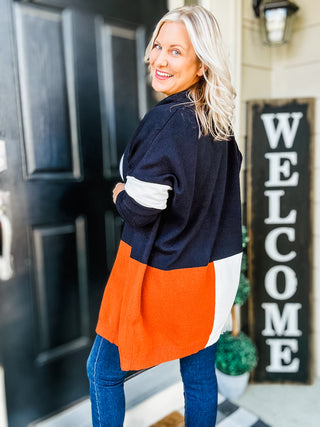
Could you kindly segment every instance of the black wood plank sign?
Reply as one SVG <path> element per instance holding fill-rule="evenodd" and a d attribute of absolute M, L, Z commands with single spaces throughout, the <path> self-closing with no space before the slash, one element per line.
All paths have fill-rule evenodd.
<path fill-rule="evenodd" d="M 247 218 L 248 234 L 250 239 L 248 247 L 249 263 L 249 274 L 252 286 L 252 291 L 249 306 L 249 318 L 252 337 L 257 345 L 259 354 L 259 362 L 253 376 L 254 381 L 275 381 L 308 382 L 310 378 L 310 302 L 312 269 L 311 246 L 311 223 L 312 145 L 314 114 L 314 99 L 293 99 L 291 100 L 269 100 L 249 101 L 248 106 L 247 175 Z"/>

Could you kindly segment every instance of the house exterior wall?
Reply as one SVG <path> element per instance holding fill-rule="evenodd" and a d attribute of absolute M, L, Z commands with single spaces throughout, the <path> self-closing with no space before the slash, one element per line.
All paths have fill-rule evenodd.
<path fill-rule="evenodd" d="M 293 36 L 289 44 L 279 47 L 270 47 L 262 45 L 259 35 L 258 22 L 253 13 L 251 0 L 242 0 L 243 7 L 242 14 L 242 37 L 243 41 L 242 48 L 242 108 L 241 112 L 242 136 L 246 135 L 245 122 L 246 124 L 245 105 L 246 101 L 255 98 L 277 98 L 314 97 L 316 101 L 316 113 L 314 129 L 313 184 L 313 195 L 311 203 L 313 214 L 312 236 L 313 240 L 313 290 L 311 296 L 312 305 L 311 322 L 311 339 L 313 346 L 313 376 L 320 377 L 320 264 L 315 261 L 320 259 L 320 114 L 319 110 L 320 104 L 320 52 L 318 44 L 320 39 L 320 4 L 311 0 L 295 1 L 300 8 L 298 12 Z"/>
<path fill-rule="evenodd" d="M 312 305 L 311 322 L 311 338 L 313 345 L 313 376 L 320 377 L 320 265 L 319 261 L 320 257 L 320 78 L 320 51 L 319 47 L 320 33 L 320 3 L 312 0 L 293 0 L 300 8 L 297 14 L 297 18 L 293 36 L 289 44 L 279 47 L 269 47 L 262 44 L 259 32 L 259 20 L 255 17 L 252 7 L 252 0 L 201 0 L 197 2 L 212 11 L 219 21 L 225 42 L 230 54 L 230 60 L 233 82 L 237 92 L 235 131 L 242 152 L 244 152 L 244 143 L 246 136 L 246 102 L 251 99 L 289 98 L 298 97 L 314 97 L 316 101 L 315 123 L 314 128 L 313 185 L 313 192 L 311 208 L 313 212 L 313 290 L 311 296 Z M 191 3 L 196 5 L 197 1 L 169 0 L 168 5 L 169 9 Z"/>
<path fill-rule="evenodd" d="M 319 47 L 320 33 L 320 3 L 309 0 L 295 2 L 300 6 L 297 18 L 294 34 L 290 43 L 275 50 L 273 54 L 273 68 L 271 90 L 272 97 L 312 97 L 316 99 L 316 109 L 314 130 L 313 187 L 312 207 L 313 215 L 312 235 L 313 239 L 313 285 L 312 302 L 313 308 L 311 324 L 312 341 L 314 346 L 314 372 L 316 376 L 320 377 L 320 266 L 319 262 L 320 256 L 320 78 L 320 51 Z"/>

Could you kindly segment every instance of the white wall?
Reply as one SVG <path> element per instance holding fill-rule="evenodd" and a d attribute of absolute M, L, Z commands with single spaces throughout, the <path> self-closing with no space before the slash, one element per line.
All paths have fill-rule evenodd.
<path fill-rule="evenodd" d="M 200 4 L 213 12 L 218 21 L 229 58 L 232 82 L 237 94 L 236 103 L 236 107 L 234 125 L 234 131 L 237 139 L 241 145 L 240 131 L 241 125 L 240 119 L 241 101 L 241 91 L 242 87 L 241 76 L 242 39 L 241 21 L 242 15 L 242 2 L 238 0 L 203 0 L 198 2 Z"/>
<path fill-rule="evenodd" d="M 241 97 L 240 95 L 241 89 L 241 18 L 242 2 L 238 0 L 193 0 L 191 4 L 200 4 L 213 12 L 219 23 L 226 49 L 229 56 L 230 67 L 233 85 L 237 93 L 236 104 L 236 110 L 234 128 L 236 136 L 239 138 L 240 134 L 240 114 L 237 114 L 241 107 Z M 168 8 L 170 9 L 183 6 L 185 4 L 185 0 L 168 0 Z"/>
<path fill-rule="evenodd" d="M 297 17 L 296 27 L 290 44 L 275 50 L 273 57 L 274 67 L 272 82 L 272 97 L 312 97 L 316 99 L 316 115 L 314 135 L 313 196 L 312 204 L 314 216 L 313 227 L 313 299 L 312 336 L 314 344 L 315 368 L 315 374 L 320 378 L 320 267 L 319 263 L 320 257 L 320 77 L 320 2 L 309 0 L 295 0 L 300 7 Z"/>
<path fill-rule="evenodd" d="M 245 122 L 245 104 L 247 100 L 255 98 L 277 98 L 316 97 L 316 114 L 314 138 L 315 149 L 314 154 L 313 194 L 312 207 L 314 216 L 313 231 L 313 291 L 312 295 L 313 309 L 311 324 L 312 330 L 312 341 L 314 345 L 314 372 L 316 376 L 320 377 L 320 264 L 315 261 L 320 259 L 320 77 L 320 3 L 312 0 L 294 0 L 300 7 L 293 36 L 289 44 L 279 47 L 272 47 L 263 46 L 259 37 L 258 22 L 253 13 L 251 0 L 242 0 L 243 5 L 242 46 L 242 112 L 241 116 L 242 128 L 242 136 L 246 135 Z"/>
<path fill-rule="evenodd" d="M 254 14 L 252 7 L 252 0 L 199 0 L 198 2 L 213 12 L 219 21 L 224 39 L 230 52 L 230 58 L 233 81 L 238 94 L 235 129 L 240 147 L 244 153 L 244 142 L 246 134 L 246 102 L 251 99 L 273 98 L 316 97 L 316 115 L 314 137 L 313 195 L 312 199 L 313 219 L 313 292 L 311 296 L 313 307 L 311 324 L 312 328 L 312 341 L 314 345 L 314 374 L 320 378 L 320 228 L 320 59 L 320 1 L 308 0 L 294 0 L 300 8 L 298 12 L 294 34 L 289 44 L 279 47 L 270 47 L 262 45 L 259 32 L 258 21 Z M 168 0 L 169 8 L 183 6 L 185 0 Z"/>

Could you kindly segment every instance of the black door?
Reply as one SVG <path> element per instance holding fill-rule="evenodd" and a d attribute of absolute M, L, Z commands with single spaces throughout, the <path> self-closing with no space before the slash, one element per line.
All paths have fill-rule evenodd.
<path fill-rule="evenodd" d="M 88 394 L 85 364 L 93 339 L 98 310 L 105 284 L 113 262 L 121 230 L 121 222 L 111 202 L 112 187 L 119 177 L 118 168 L 119 159 L 139 120 L 153 101 L 146 80 L 142 54 L 154 23 L 166 10 L 166 0 L 90 0 L 55 0 L 26 2 L 0 1 L 0 260 L 0 363 L 4 368 L 9 426 L 19 427 L 55 411 Z"/>

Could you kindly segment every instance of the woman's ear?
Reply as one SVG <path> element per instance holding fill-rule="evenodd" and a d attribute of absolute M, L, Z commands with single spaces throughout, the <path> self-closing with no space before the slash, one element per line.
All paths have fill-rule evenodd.
<path fill-rule="evenodd" d="M 200 65 L 200 67 L 198 71 L 197 76 L 201 77 L 205 74 L 208 69 L 207 65 L 206 67 L 202 62 Z"/>

